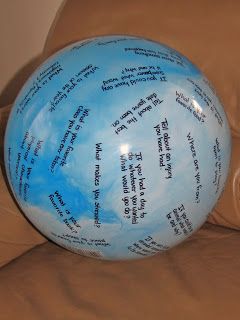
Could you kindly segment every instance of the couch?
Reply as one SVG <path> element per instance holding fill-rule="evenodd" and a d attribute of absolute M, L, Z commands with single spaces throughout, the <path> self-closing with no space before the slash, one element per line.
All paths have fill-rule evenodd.
<path fill-rule="evenodd" d="M 70 252 L 56 245 L 41 235 L 24 216 L 12 196 L 6 179 L 3 161 L 3 137 L 11 105 L 0 109 L 1 136 L 0 155 L 1 168 L 0 185 L 0 319 L 37 319 L 88 320 L 177 319 L 181 320 L 202 319 L 236 320 L 240 318 L 240 250 L 240 105 L 240 70 L 239 66 L 240 48 L 239 38 L 240 34 L 240 2 L 232 0 L 171 1 L 167 0 L 125 0 L 119 1 L 105 0 L 101 1 L 93 0 L 86 1 L 68 0 L 61 7 L 51 27 L 41 58 L 43 60 L 60 48 L 73 41 L 98 35 L 111 34 L 127 34 L 143 36 L 166 44 L 181 52 L 198 65 L 215 87 L 224 105 L 231 128 L 232 140 L 232 155 L 230 171 L 224 192 L 208 220 L 199 231 L 173 249 L 143 260 L 114 262 L 91 259 Z"/>

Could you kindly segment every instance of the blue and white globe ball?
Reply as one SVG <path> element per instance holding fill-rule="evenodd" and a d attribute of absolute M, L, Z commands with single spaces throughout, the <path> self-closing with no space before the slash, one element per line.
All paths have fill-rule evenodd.
<path fill-rule="evenodd" d="M 224 110 L 214 90 L 205 77 L 188 59 L 169 47 L 153 41 L 132 36 L 104 36 L 85 40 L 70 45 L 53 55 L 36 70 L 23 87 L 14 104 L 7 127 L 5 139 L 5 164 L 10 185 L 18 203 L 29 220 L 48 238 L 71 251 L 88 256 L 106 259 L 132 259 L 150 256 L 173 247 L 188 237 L 204 223 L 223 190 L 228 171 L 231 149 L 230 131 Z"/>

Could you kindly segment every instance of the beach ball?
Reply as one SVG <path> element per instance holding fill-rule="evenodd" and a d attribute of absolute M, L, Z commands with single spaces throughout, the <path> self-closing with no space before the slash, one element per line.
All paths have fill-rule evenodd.
<path fill-rule="evenodd" d="M 206 220 L 223 191 L 228 172 L 231 150 L 230 131 L 224 109 L 214 89 L 202 72 L 182 54 L 163 44 L 147 39 L 125 35 L 111 35 L 87 39 L 71 44 L 52 55 L 31 75 L 16 98 L 9 119 L 5 136 L 5 164 L 7 176 L 13 195 L 29 221 L 47 238 L 69 250 L 90 257 L 114 260 L 143 258 L 165 251 L 177 245 L 193 234 Z"/>

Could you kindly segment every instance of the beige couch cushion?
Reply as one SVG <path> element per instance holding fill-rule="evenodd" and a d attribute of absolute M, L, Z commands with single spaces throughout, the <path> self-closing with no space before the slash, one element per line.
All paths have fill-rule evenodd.
<path fill-rule="evenodd" d="M 64 250 L 49 242 L 35 248 L 0 270 L 0 297 L 1 319 L 7 320 L 22 319 L 95 320 L 157 320 L 161 319 L 172 320 L 176 319 L 181 320 L 238 320 L 240 309 L 239 303 L 240 285 L 239 271 L 240 267 L 239 249 L 240 243 L 240 237 L 238 232 L 209 224 L 200 230 L 197 234 L 180 246 L 166 253 L 144 260 L 125 262 L 112 262 L 96 260 L 82 257 Z"/>

